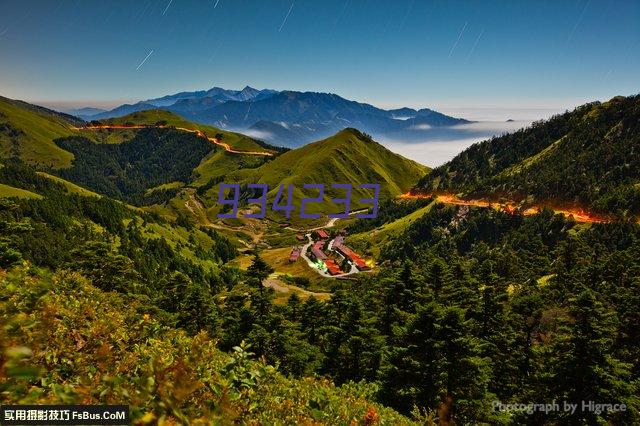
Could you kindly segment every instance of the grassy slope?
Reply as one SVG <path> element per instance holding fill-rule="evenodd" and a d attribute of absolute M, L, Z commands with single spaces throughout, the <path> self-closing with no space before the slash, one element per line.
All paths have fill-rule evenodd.
<path fill-rule="evenodd" d="M 122 117 L 99 120 L 103 123 L 108 124 L 120 124 L 131 123 L 139 125 L 145 124 L 150 125 L 160 121 L 166 121 L 168 126 L 181 127 L 191 129 L 197 129 L 205 132 L 209 137 L 218 134 L 223 134 L 223 141 L 227 143 L 233 148 L 241 150 L 260 151 L 268 152 L 269 151 L 260 145 L 248 136 L 233 132 L 226 131 L 210 126 L 196 123 L 186 120 L 171 112 L 163 110 L 148 110 L 130 114 Z"/>
<path fill-rule="evenodd" d="M 200 186 L 204 185 L 211 179 L 220 178 L 234 172 L 241 174 L 244 173 L 250 173 L 250 171 L 241 172 L 241 170 L 246 168 L 251 169 L 255 168 L 263 163 L 264 159 L 257 156 L 241 155 L 228 153 L 222 150 L 220 150 L 203 159 L 199 166 L 195 170 L 196 176 L 195 180 L 191 183 L 194 186 Z"/>
<path fill-rule="evenodd" d="M 0 184 L 0 198 L 9 198 L 13 197 L 22 198 L 42 198 L 42 196 L 36 193 L 26 190 L 18 188 L 3 184 Z"/>
<path fill-rule="evenodd" d="M 180 188 L 185 185 L 182 182 L 178 181 L 175 181 L 159 185 L 155 187 L 151 188 L 146 191 L 146 194 L 150 194 L 156 191 L 160 191 L 165 190 Z"/>
<path fill-rule="evenodd" d="M 372 190 L 357 188 L 360 183 L 381 183 L 380 200 L 388 199 L 407 191 L 427 172 L 428 168 L 391 152 L 376 142 L 369 140 L 356 130 L 346 129 L 331 137 L 285 153 L 256 169 L 250 170 L 245 169 L 228 175 L 224 183 L 266 183 L 270 186 L 269 202 L 273 202 L 280 184 L 293 184 L 294 188 L 293 198 L 296 209 L 300 208 L 300 202 L 303 197 L 312 197 L 317 195 L 317 190 L 309 190 L 305 193 L 302 189 L 304 184 L 321 183 L 325 185 L 325 203 L 308 204 L 307 211 L 324 213 L 339 212 L 343 206 L 334 206 L 328 199 L 344 197 L 344 190 L 333 190 L 329 187 L 334 183 L 350 183 L 354 186 L 351 211 L 370 205 L 358 203 L 360 198 L 371 198 Z M 207 199 L 213 203 L 217 200 L 218 188 L 216 187 L 207 193 Z M 292 216 L 298 216 L 296 211 Z"/>
<path fill-rule="evenodd" d="M 239 352 L 233 357 L 218 350 L 212 340 L 204 333 L 192 337 L 168 326 L 141 301 L 117 294 L 100 292 L 78 274 L 66 271 L 51 275 L 45 271 L 21 269 L 6 272 L 0 269 L 0 323 L 0 359 L 4 362 L 0 374 L 4 403 L 41 404 L 130 404 L 133 424 L 374 424 L 365 420 L 372 417 L 386 424 L 412 424 L 408 419 L 367 399 L 372 390 L 361 385 L 335 386 L 327 380 L 310 378 L 290 379 L 259 361 L 245 360 Z"/>
<path fill-rule="evenodd" d="M 49 110 L 22 102 L 0 97 L 0 155 L 7 156 L 16 154 L 24 160 L 35 165 L 58 168 L 69 166 L 73 158 L 72 154 L 54 145 L 53 140 L 60 137 L 69 136 L 77 133 L 73 128 L 72 118 Z M 17 139 L 18 143 L 14 144 Z"/>
<path fill-rule="evenodd" d="M 80 130 L 80 135 L 97 143 L 106 144 L 117 144 L 134 139 L 137 130 L 133 129 L 119 129 L 116 131 L 109 129 L 104 129 L 102 130 Z"/>
<path fill-rule="evenodd" d="M 88 196 L 101 197 L 101 195 L 62 178 L 43 172 L 36 172 L 40 175 L 47 178 L 59 183 L 63 184 L 67 189 L 69 193 L 75 193 L 81 195 Z"/>
<path fill-rule="evenodd" d="M 214 260 L 206 258 L 200 258 L 195 254 L 203 249 L 208 250 L 213 246 L 214 242 L 206 233 L 196 228 L 188 229 L 169 222 L 147 222 L 138 214 L 145 211 L 140 208 L 119 202 L 137 215 L 133 218 L 141 228 L 144 236 L 151 239 L 164 238 L 173 249 L 179 246 L 180 254 L 185 258 L 210 270 L 218 269 L 218 266 Z M 47 192 L 33 189 L 33 185 L 25 185 L 29 190 L 0 183 L 0 197 L 42 198 L 47 196 Z M 42 172 L 35 172 L 38 176 L 55 182 L 63 186 L 62 190 L 69 194 L 76 194 L 89 197 L 100 197 L 102 196 L 61 178 Z M 101 232 L 107 232 L 105 229 L 93 222 L 89 224 Z M 125 219 L 124 225 L 128 224 L 131 219 Z M 115 244 L 118 244 L 117 238 L 114 238 Z"/>
<path fill-rule="evenodd" d="M 348 236 L 347 243 L 354 248 L 363 249 L 363 253 L 370 254 L 378 258 L 381 249 L 386 243 L 399 236 L 416 220 L 420 218 L 430 211 L 435 203 L 433 202 L 428 205 L 417 210 L 401 218 L 383 225 L 373 231 L 368 231 Z"/>

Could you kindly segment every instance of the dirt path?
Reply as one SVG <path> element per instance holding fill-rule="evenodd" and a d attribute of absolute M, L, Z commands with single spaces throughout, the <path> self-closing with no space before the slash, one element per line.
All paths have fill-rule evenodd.
<path fill-rule="evenodd" d="M 333 227 L 340 218 L 330 218 L 325 225 L 318 226 L 313 228 L 295 228 L 288 226 L 283 229 L 291 230 L 297 232 L 310 232 L 321 229 Z M 356 211 L 350 212 L 349 215 L 353 215 L 366 212 L 369 209 L 364 209 Z"/>
<path fill-rule="evenodd" d="M 264 281 L 263 286 L 274 289 L 277 292 L 284 293 L 295 292 L 300 294 L 306 297 L 313 296 L 319 299 L 324 299 L 330 296 L 332 293 L 314 292 L 310 291 L 281 281 L 280 277 L 281 273 L 274 272 Z"/>

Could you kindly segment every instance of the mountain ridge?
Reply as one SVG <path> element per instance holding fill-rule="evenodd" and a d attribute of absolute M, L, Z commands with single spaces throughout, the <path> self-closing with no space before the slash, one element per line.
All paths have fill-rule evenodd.
<path fill-rule="evenodd" d="M 216 87 L 206 90 L 183 92 L 120 106 L 111 110 L 81 117 L 87 121 L 116 117 L 143 110 L 162 108 L 179 114 L 184 118 L 201 123 L 214 125 L 228 130 L 245 131 L 261 131 L 264 140 L 276 145 L 294 147 L 327 137 L 347 127 L 355 127 L 376 136 L 392 132 L 401 137 L 432 127 L 453 128 L 457 125 L 470 123 L 469 120 L 451 117 L 428 108 L 402 108 L 386 110 L 368 104 L 346 99 L 334 93 L 307 91 L 260 89 L 247 86 L 240 90 L 232 90 Z M 270 127 L 274 128 L 274 133 L 264 130 Z"/>

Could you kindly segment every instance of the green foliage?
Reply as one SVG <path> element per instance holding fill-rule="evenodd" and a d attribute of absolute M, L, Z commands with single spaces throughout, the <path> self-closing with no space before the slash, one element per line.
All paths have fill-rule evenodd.
<path fill-rule="evenodd" d="M 551 392 L 556 397 L 580 405 L 584 401 L 594 401 L 605 404 L 617 404 L 624 403 L 631 407 L 638 407 L 640 400 L 638 396 L 638 377 L 632 378 L 631 372 L 632 364 L 620 360 L 616 355 L 616 336 L 619 324 L 615 311 L 608 309 L 592 289 L 586 288 L 570 301 L 570 321 L 564 320 L 560 325 L 560 337 L 554 341 L 554 345 L 551 350 L 553 354 L 549 367 L 552 373 L 548 377 Z M 574 413 L 564 413 L 558 417 L 564 422 L 576 424 L 581 423 L 593 424 L 602 419 L 597 413 L 586 411 L 578 411 Z M 616 423 L 633 423 L 639 420 L 637 411 L 613 414 L 610 419 Z"/>
<path fill-rule="evenodd" d="M 251 278 L 256 279 L 261 286 L 262 283 L 270 274 L 274 272 L 273 268 L 265 262 L 259 254 L 255 254 L 252 262 L 250 266 L 248 267 L 247 272 Z"/>
<path fill-rule="evenodd" d="M 12 266 L 22 261 L 22 256 L 20 252 L 10 247 L 6 242 L 0 241 L 0 268 L 7 268 Z"/>
<path fill-rule="evenodd" d="M 71 259 L 65 266 L 70 269 L 79 271 L 84 275 L 91 280 L 93 284 L 105 291 L 117 291 L 125 293 L 140 293 L 140 276 L 136 270 L 133 261 L 127 257 L 118 253 L 111 245 L 105 242 L 89 241 L 84 246 L 71 251 Z"/>
<path fill-rule="evenodd" d="M 373 219 L 358 219 L 346 228 L 349 234 L 354 234 L 371 230 L 404 217 L 421 208 L 425 207 L 433 201 L 432 199 L 416 199 L 414 200 L 388 200 L 379 206 L 378 215 Z"/>
<path fill-rule="evenodd" d="M 471 334 L 473 327 L 469 320 L 465 320 L 465 312 L 457 307 L 441 308 L 435 301 L 422 307 L 413 315 L 399 339 L 402 343 L 402 347 L 394 347 L 389 357 L 389 364 L 383 372 L 383 399 L 396 405 L 401 404 L 407 412 L 414 406 L 430 407 L 434 408 L 447 404 L 448 399 L 455 401 L 454 409 L 449 415 L 465 423 L 485 419 L 483 399 L 488 397 L 487 390 L 490 377 L 490 361 L 480 357 L 480 341 Z"/>
<path fill-rule="evenodd" d="M 363 396 L 373 394 L 363 385 L 352 385 L 340 388 L 325 380 L 309 379 L 297 380 L 286 378 L 273 367 L 253 358 L 248 345 L 242 343 L 229 355 L 221 352 L 204 332 L 191 337 L 169 326 L 148 312 L 138 300 L 100 291 L 76 272 L 62 271 L 52 276 L 28 273 L 26 268 L 18 268 L 8 273 L 0 272 L 0 362 L 0 389 L 4 403 L 44 404 L 130 404 L 132 421 L 137 424 L 344 424 L 370 424 L 365 420 L 373 416 L 388 424 L 412 424 L 408 419 L 391 410 L 369 401 Z"/>

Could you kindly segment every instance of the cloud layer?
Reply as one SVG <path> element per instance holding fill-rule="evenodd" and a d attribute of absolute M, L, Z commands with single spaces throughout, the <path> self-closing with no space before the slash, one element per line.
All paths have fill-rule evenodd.
<path fill-rule="evenodd" d="M 507 122 L 491 121 L 483 121 L 454 126 L 447 128 L 433 128 L 414 131 L 409 140 L 402 135 L 384 135 L 376 138 L 389 149 L 395 152 L 420 163 L 432 167 L 442 165 L 473 144 L 500 135 L 513 132 L 530 125 L 532 121 L 511 121 Z"/>

